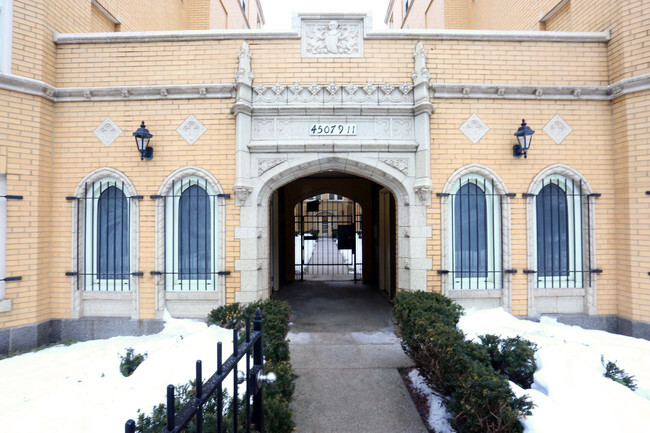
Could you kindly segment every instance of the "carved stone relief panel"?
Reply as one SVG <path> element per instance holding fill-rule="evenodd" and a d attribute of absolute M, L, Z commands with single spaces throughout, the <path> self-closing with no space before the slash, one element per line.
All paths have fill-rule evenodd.
<path fill-rule="evenodd" d="M 121 135 L 123 131 L 108 117 L 95 129 L 94 133 L 97 137 L 104 145 L 108 147 L 116 139 Z"/>
<path fill-rule="evenodd" d="M 563 118 L 556 114 L 547 124 L 543 129 L 554 141 L 557 144 L 561 144 L 564 140 L 572 131 L 572 129 L 569 125 Z"/>
<path fill-rule="evenodd" d="M 319 20 L 302 20 L 302 57 L 363 57 L 363 46 L 364 30 L 363 19 L 354 20 L 321 19 Z"/>

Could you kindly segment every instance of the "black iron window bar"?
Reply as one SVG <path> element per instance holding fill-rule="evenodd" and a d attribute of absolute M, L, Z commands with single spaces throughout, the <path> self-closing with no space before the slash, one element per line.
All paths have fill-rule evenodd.
<path fill-rule="evenodd" d="M 23 200 L 23 196 L 21 195 L 1 195 L 0 198 L 4 198 L 7 200 Z M 9 282 L 16 281 L 20 281 L 22 280 L 22 276 L 16 276 L 12 277 L 6 277 L 2 279 L 0 279 L 0 281 Z"/>
<path fill-rule="evenodd" d="M 449 244 L 450 268 L 436 271 L 441 275 L 449 275 L 450 289 L 458 290 L 498 289 L 503 287 L 505 275 L 517 273 L 516 269 L 504 269 L 504 236 L 502 224 L 503 206 L 504 197 L 510 198 L 515 196 L 515 193 L 501 194 L 496 193 L 493 180 L 473 178 L 468 181 L 459 180 L 456 193 L 437 193 L 437 197 L 447 197 L 449 201 Z"/>
<path fill-rule="evenodd" d="M 77 290 L 96 291 L 131 291 L 131 277 L 143 276 L 142 272 L 130 271 L 130 224 L 132 200 L 141 200 L 143 196 L 126 196 L 124 183 L 115 181 L 101 181 L 84 184 L 83 197 L 65 197 L 69 201 L 73 201 L 76 208 L 75 235 L 75 244 L 77 248 L 75 263 L 76 270 L 66 272 L 66 276 L 76 277 Z"/>
<path fill-rule="evenodd" d="M 543 180 L 539 194 L 523 193 L 522 197 L 535 199 L 536 234 L 535 232 L 537 266 L 536 270 L 524 269 L 524 274 L 536 274 L 536 288 L 578 288 L 592 285 L 592 275 L 602 273 L 601 269 L 592 268 L 591 235 L 592 206 L 590 206 L 590 199 L 600 197 L 598 193 L 589 194 L 584 191 L 582 181 L 577 182 L 564 178 L 560 180 Z"/>
<path fill-rule="evenodd" d="M 151 275 L 164 277 L 164 290 L 193 291 L 217 291 L 217 276 L 229 275 L 230 271 L 218 270 L 218 241 L 217 237 L 218 199 L 230 198 L 230 194 L 211 194 L 206 179 L 198 180 L 182 179 L 179 184 L 173 180 L 169 195 L 150 195 L 151 199 L 163 201 L 163 218 L 165 223 L 164 238 L 164 267 L 162 271 L 152 271 Z"/>

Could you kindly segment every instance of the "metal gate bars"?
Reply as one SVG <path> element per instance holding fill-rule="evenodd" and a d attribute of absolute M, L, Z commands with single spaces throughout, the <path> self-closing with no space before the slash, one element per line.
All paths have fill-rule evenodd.
<path fill-rule="evenodd" d="M 233 353 L 226 361 L 222 363 L 222 345 L 220 341 L 217 345 L 217 371 L 204 383 L 202 379 L 202 363 L 199 359 L 196 363 L 196 387 L 194 396 L 176 413 L 174 405 L 175 399 L 174 386 L 170 384 L 167 388 L 167 416 L 166 427 L 162 429 L 160 433 L 177 433 L 185 430 L 194 418 L 196 433 L 203 433 L 203 419 L 204 411 L 203 407 L 216 391 L 217 407 L 217 432 L 222 433 L 223 403 L 222 399 L 223 383 L 229 374 L 233 371 L 233 408 L 232 412 L 233 420 L 233 433 L 239 433 L 239 415 L 238 386 L 246 381 L 245 404 L 244 408 L 245 418 L 245 432 L 250 433 L 253 425 L 257 432 L 264 433 L 263 404 L 263 382 L 274 383 L 276 377 L 274 373 L 263 375 L 263 328 L 261 311 L 258 307 L 255 314 L 252 334 L 250 328 L 250 318 L 246 317 L 246 335 L 244 343 L 239 345 L 237 328 L 233 329 Z M 125 433 L 135 433 L 136 422 L 131 419 L 125 423 Z M 245 373 L 237 369 L 238 362 L 245 357 L 246 366 Z M 250 364 L 252 354 L 253 365 Z"/>
<path fill-rule="evenodd" d="M 340 195 L 331 193 L 324 193 L 299 202 L 294 208 L 295 250 L 295 276 L 301 280 L 310 279 L 351 279 L 358 280 L 362 271 L 362 217 L 361 206 L 354 201 Z"/>

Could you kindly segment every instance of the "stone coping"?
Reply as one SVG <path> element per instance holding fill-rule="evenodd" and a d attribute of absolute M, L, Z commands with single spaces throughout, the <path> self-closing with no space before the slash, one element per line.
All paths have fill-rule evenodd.
<path fill-rule="evenodd" d="M 169 31 L 127 32 L 88 33 L 53 33 L 53 42 L 59 45 L 74 44 L 107 43 L 135 43 L 189 41 L 230 40 L 245 40 L 300 39 L 300 34 L 296 31 L 249 29 L 243 30 L 191 30 Z M 370 31 L 365 34 L 365 39 L 426 40 L 459 40 L 533 42 L 584 42 L 607 43 L 611 38 L 610 31 L 598 32 L 570 32 L 485 30 L 419 29 L 389 29 L 391 30 Z M 335 16 L 341 19 L 341 14 Z"/>

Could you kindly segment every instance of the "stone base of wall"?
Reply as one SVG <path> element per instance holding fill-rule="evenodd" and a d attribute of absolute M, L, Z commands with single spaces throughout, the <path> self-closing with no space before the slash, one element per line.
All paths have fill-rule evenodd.
<path fill-rule="evenodd" d="M 116 318 L 85 318 L 80 320 L 66 319 L 57 319 L 43 322 L 38 324 L 0 330 L 0 355 L 15 351 L 29 350 L 39 346 L 65 340 L 84 341 L 109 338 L 116 336 L 139 336 L 155 334 L 161 332 L 164 326 L 164 320 L 132 320 Z M 590 316 L 585 314 L 546 314 L 543 316 L 554 317 L 561 323 L 577 326 L 587 329 L 603 330 L 608 332 L 650 340 L 650 324 L 626 319 L 613 315 Z M 527 319 L 535 321 L 540 321 L 538 317 Z"/>
<path fill-rule="evenodd" d="M 132 320 L 120 318 L 85 318 L 76 320 L 70 319 L 54 319 L 37 324 L 0 330 L 0 355 L 15 351 L 29 350 L 39 346 L 66 340 L 81 341 L 110 338 L 116 336 L 141 336 L 159 333 L 164 328 L 164 320 Z"/>
<path fill-rule="evenodd" d="M 650 340 L 650 324 L 645 322 L 633 321 L 614 315 L 591 315 L 581 314 L 542 314 L 544 316 L 557 318 L 558 322 L 569 325 L 578 326 L 587 329 L 602 330 L 612 333 Z M 527 319 L 535 321 L 539 321 L 539 317 Z"/>

